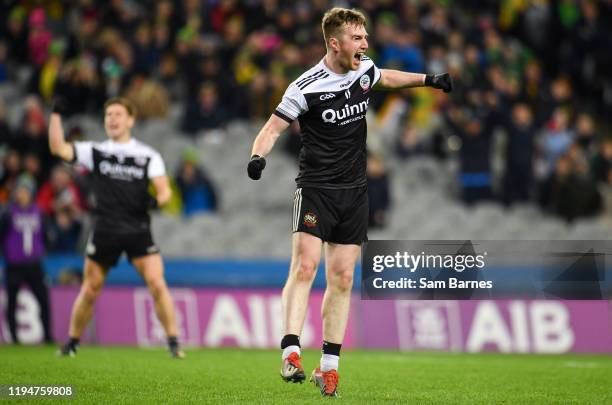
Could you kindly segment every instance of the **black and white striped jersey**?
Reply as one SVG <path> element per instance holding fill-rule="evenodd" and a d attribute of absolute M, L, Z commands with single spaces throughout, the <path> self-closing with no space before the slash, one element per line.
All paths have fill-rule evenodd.
<path fill-rule="evenodd" d="M 352 188 L 366 185 L 366 145 L 367 127 L 365 118 L 373 86 L 380 80 L 380 72 L 371 59 L 363 56 L 358 69 L 341 75 L 335 73 L 328 69 L 323 60 L 290 84 L 274 114 L 289 122 L 299 119 L 302 139 L 302 147 L 299 158 L 299 174 L 296 180 L 299 187 L 337 188 Z"/>
<path fill-rule="evenodd" d="M 75 162 L 83 165 L 89 169 L 93 178 L 94 209 L 95 227 L 96 231 L 119 233 L 131 233 L 149 231 L 150 219 L 148 212 L 149 200 L 148 188 L 150 179 L 165 175 L 165 166 L 161 155 L 151 147 L 133 138 L 124 144 L 109 139 L 103 142 L 74 142 Z"/>

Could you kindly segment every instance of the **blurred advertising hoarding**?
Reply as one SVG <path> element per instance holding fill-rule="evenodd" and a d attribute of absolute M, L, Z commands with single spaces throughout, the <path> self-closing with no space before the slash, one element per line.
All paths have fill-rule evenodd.
<path fill-rule="evenodd" d="M 514 353 L 550 353 L 589 352 L 612 353 L 612 318 L 611 303 L 605 300 L 579 301 L 545 300 L 413 300 L 361 301 L 355 293 L 344 347 L 410 350 L 430 350 L 474 352 L 487 351 Z M 264 348 L 277 348 L 281 335 L 281 299 L 279 289 L 234 289 L 178 288 L 171 290 L 176 304 L 181 340 L 186 346 Z M 97 300 L 94 316 L 82 341 L 103 345 L 127 345 L 152 346 L 165 344 L 165 335 L 155 315 L 153 301 L 146 288 L 107 287 Z M 18 301 L 19 336 L 22 342 L 33 344 L 42 340 L 42 328 L 38 319 L 38 305 L 29 290 L 21 290 Z M 54 337 L 61 341 L 66 337 L 71 307 L 79 290 L 73 287 L 53 287 L 51 291 L 52 318 Z M 322 339 L 320 313 L 323 291 L 314 290 L 312 294 L 301 341 L 304 347 L 318 348 Z M 0 341 L 7 343 L 10 339 L 4 317 L 0 323 Z M 4 290 L 0 290 L 0 306 L 4 314 L 6 298 Z"/>

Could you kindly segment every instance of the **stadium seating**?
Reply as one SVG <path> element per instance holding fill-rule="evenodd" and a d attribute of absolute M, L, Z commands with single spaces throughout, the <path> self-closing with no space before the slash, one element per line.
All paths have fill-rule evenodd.
<path fill-rule="evenodd" d="M 197 148 L 200 159 L 219 191 L 220 209 L 216 214 L 197 214 L 187 218 L 158 214 L 154 215 L 154 236 L 168 257 L 276 259 L 287 259 L 290 254 L 290 221 L 297 166 L 294 158 L 282 152 L 280 146 L 271 154 L 262 180 L 253 183 L 246 175 L 245 163 L 249 155 L 252 141 L 262 123 L 232 122 L 226 128 L 200 133 L 193 139 L 179 132 L 180 107 L 173 107 L 167 120 L 148 120 L 137 124 L 134 136 L 159 150 L 163 156 L 169 173 L 174 173 L 185 148 Z M 545 215 L 533 205 L 521 205 L 505 208 L 497 203 L 481 203 L 471 207 L 464 206 L 456 199 L 456 164 L 437 161 L 429 156 L 419 156 L 401 162 L 390 155 L 384 158 L 391 175 L 392 205 L 387 228 L 370 231 L 369 239 L 474 239 L 497 240 L 548 239 L 607 239 L 610 230 L 605 223 L 597 219 L 578 220 L 570 226 L 559 219 Z M 105 140 L 101 118 L 83 115 L 69 119 L 66 126 L 79 125 L 90 140 Z M 15 85 L 5 84 L 0 87 L 0 96 L 5 100 L 10 118 L 20 117 L 23 103 L 13 101 L 24 98 Z M 385 134 L 374 124 L 370 136 L 384 142 Z"/>

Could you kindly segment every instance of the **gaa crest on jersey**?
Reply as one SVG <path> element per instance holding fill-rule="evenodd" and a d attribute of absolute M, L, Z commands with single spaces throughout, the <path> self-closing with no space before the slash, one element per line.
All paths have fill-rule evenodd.
<path fill-rule="evenodd" d="M 147 161 L 146 157 L 144 157 L 138 156 L 140 157 L 135 157 L 134 160 L 135 164 L 139 166 L 145 166 L 147 162 Z"/>
<path fill-rule="evenodd" d="M 304 225 L 310 228 L 312 228 L 316 226 L 318 221 L 317 217 L 314 213 L 310 212 L 306 212 L 304 216 Z"/>
<path fill-rule="evenodd" d="M 359 82 L 361 87 L 364 91 L 367 91 L 370 87 L 370 79 L 368 75 L 366 74 L 365 74 L 360 78 Z"/>

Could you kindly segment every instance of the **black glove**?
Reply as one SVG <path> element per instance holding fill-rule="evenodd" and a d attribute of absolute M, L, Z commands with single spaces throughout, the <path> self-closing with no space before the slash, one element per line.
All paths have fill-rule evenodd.
<path fill-rule="evenodd" d="M 261 178 L 261 174 L 264 169 L 266 165 L 266 160 L 262 157 L 257 155 L 253 155 L 250 160 L 247 169 L 248 175 L 251 179 L 255 180 L 259 180 Z"/>
<path fill-rule="evenodd" d="M 426 75 L 425 82 L 425 86 L 432 87 L 438 89 L 442 89 L 446 93 L 450 93 L 453 89 L 453 84 L 452 77 L 447 72 L 442 74 L 434 75 Z"/>
<path fill-rule="evenodd" d="M 53 100 L 52 111 L 53 113 L 57 113 L 61 115 L 65 115 L 68 111 L 68 103 L 66 99 L 64 97 L 60 96 L 56 96 Z"/>

